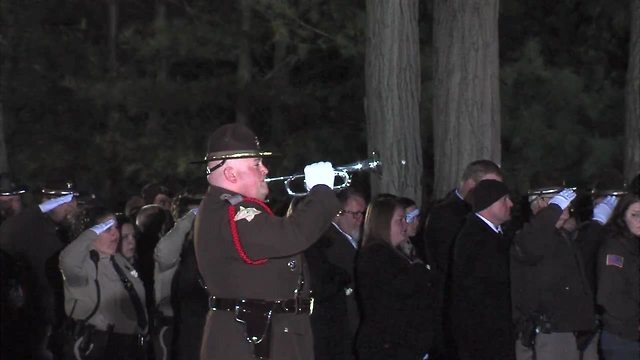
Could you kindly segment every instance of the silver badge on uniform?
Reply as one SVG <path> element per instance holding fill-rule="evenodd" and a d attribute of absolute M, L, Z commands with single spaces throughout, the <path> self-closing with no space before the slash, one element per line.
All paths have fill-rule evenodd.
<path fill-rule="evenodd" d="M 293 259 L 288 262 L 288 266 L 292 272 L 293 271 L 296 269 L 297 265 L 297 263 L 295 259 Z"/>

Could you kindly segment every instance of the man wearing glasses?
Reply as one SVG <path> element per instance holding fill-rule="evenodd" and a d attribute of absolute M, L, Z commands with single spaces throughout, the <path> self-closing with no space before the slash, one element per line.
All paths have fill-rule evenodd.
<path fill-rule="evenodd" d="M 354 264 L 366 207 L 366 202 L 364 196 L 352 188 L 346 188 L 336 195 L 342 206 L 342 210 L 334 217 L 332 224 L 322 237 L 310 248 L 305 253 L 311 273 L 311 287 L 315 302 L 311 322 L 314 335 L 314 350 L 316 360 L 327 359 L 354 359 L 353 342 L 359 323 L 359 314 L 354 293 Z"/>

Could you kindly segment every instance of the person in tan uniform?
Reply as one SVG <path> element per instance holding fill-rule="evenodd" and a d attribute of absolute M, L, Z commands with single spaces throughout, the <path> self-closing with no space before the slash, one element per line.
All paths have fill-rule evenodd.
<path fill-rule="evenodd" d="M 313 341 L 309 317 L 313 303 L 310 297 L 308 273 L 302 253 L 322 235 L 340 209 L 340 205 L 333 191 L 334 172 L 330 163 L 316 163 L 305 167 L 305 184 L 310 191 L 290 217 L 275 217 L 264 201 L 268 193 L 268 187 L 264 180 L 268 172 L 261 159 L 274 154 L 260 150 L 258 140 L 250 129 L 240 124 L 226 124 L 211 133 L 208 144 L 208 152 L 203 163 L 207 164 L 207 177 L 210 187 L 199 209 L 195 224 L 195 248 L 198 267 L 208 291 L 210 310 L 205 324 L 200 359 L 313 359 Z"/>
<path fill-rule="evenodd" d="M 77 238 L 64 248 L 60 255 L 60 268 L 64 278 L 65 310 L 69 320 L 69 333 L 65 355 L 69 359 L 144 359 L 144 345 L 148 324 L 148 317 L 144 307 L 145 299 L 144 287 L 137 272 L 121 254 L 116 252 L 119 236 L 114 215 L 102 207 L 86 209 L 90 228 L 82 232 Z"/>

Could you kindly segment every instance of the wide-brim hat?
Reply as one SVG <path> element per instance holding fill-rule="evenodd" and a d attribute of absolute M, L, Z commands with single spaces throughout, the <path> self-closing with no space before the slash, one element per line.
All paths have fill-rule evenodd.
<path fill-rule="evenodd" d="M 28 190 L 26 186 L 18 185 L 14 183 L 9 175 L 5 173 L 0 174 L 0 196 L 12 196 L 19 195 L 26 192 Z"/>
<path fill-rule="evenodd" d="M 211 161 L 220 160 L 278 156 L 274 152 L 261 150 L 259 141 L 255 134 L 247 127 L 241 124 L 235 123 L 230 123 L 222 126 L 215 130 L 210 136 L 208 141 L 207 152 L 203 160 L 193 161 L 192 164 L 207 163 Z"/>
<path fill-rule="evenodd" d="M 41 192 L 44 195 L 54 197 L 62 196 L 71 194 L 75 196 L 80 196 L 80 194 L 76 188 L 75 183 L 70 180 L 60 182 L 56 181 L 49 183 L 42 187 Z"/>
<path fill-rule="evenodd" d="M 528 190 L 527 195 L 530 196 L 549 197 L 554 196 L 558 194 L 563 190 L 564 190 L 564 187 L 560 186 L 551 186 L 547 187 L 542 187 Z"/>

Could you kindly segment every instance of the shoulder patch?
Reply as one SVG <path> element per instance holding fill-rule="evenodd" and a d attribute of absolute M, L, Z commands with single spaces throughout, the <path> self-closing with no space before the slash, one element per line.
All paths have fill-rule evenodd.
<path fill-rule="evenodd" d="M 623 268 L 624 264 L 624 257 L 619 255 L 607 254 L 606 257 L 606 265 L 609 266 L 615 266 L 621 268 Z"/>
<path fill-rule="evenodd" d="M 240 205 L 239 209 L 240 209 L 235 216 L 234 220 L 237 221 L 244 219 L 245 219 L 249 222 L 257 215 L 263 212 L 254 208 L 246 208 Z"/>

